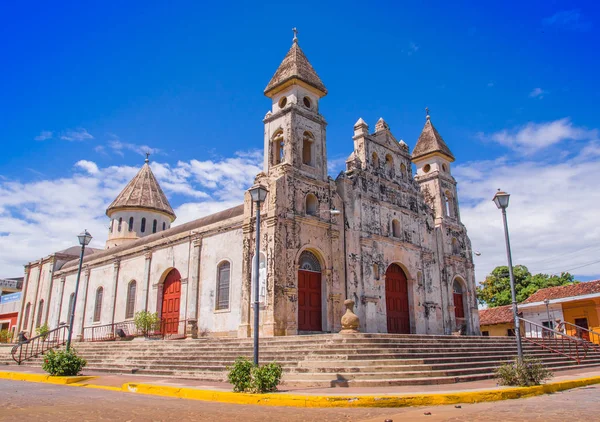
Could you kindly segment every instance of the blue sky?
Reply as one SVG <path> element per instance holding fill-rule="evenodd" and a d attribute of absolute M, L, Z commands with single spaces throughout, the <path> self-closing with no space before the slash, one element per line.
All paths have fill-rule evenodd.
<path fill-rule="evenodd" d="M 143 151 L 151 150 L 154 169 L 182 223 L 238 202 L 259 166 L 262 146 L 262 120 L 271 103 L 261 93 L 292 43 L 291 27 L 298 27 L 300 45 L 330 91 L 319 107 L 328 122 L 328 156 L 333 177 L 343 168 L 343 161 L 352 151 L 352 125 L 360 116 L 373 126 L 383 116 L 396 136 L 413 147 L 424 123 L 424 107 L 430 107 L 433 122 L 458 158 L 453 170 L 460 189 L 461 214 L 480 256 L 476 261 L 478 279 L 504 261 L 500 215 L 489 200 L 498 186 L 514 194 L 509 212 L 516 262 L 549 273 L 574 268 L 581 279 L 600 277 L 600 263 L 591 264 L 600 250 L 600 229 L 596 228 L 600 152 L 598 115 L 600 60 L 598 53 L 600 7 L 591 2 L 534 1 L 530 2 L 272 2 L 176 2 L 147 2 L 83 3 L 5 2 L 0 8 L 0 50 L 4 65 L 0 67 L 0 268 L 1 276 L 18 276 L 24 263 L 70 245 L 81 228 L 93 229 L 99 248 L 106 236 L 104 208 L 143 162 Z"/>

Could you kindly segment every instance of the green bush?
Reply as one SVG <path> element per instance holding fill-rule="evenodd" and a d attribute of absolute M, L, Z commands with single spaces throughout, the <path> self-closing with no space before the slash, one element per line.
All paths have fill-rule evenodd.
<path fill-rule="evenodd" d="M 86 360 L 78 356 L 72 347 L 69 351 L 63 350 L 49 350 L 44 356 L 44 360 L 41 368 L 53 376 L 73 376 L 78 375 L 87 364 Z"/>
<path fill-rule="evenodd" d="M 498 379 L 500 385 L 515 386 L 530 386 L 539 385 L 553 376 L 552 372 L 543 366 L 543 365 L 539 360 L 532 358 L 524 358 L 522 363 L 519 363 L 518 359 L 515 359 L 514 362 L 508 363 L 503 365 L 496 370 L 496 376 Z"/>
<path fill-rule="evenodd" d="M 134 319 L 134 323 L 136 327 L 144 336 L 148 336 L 148 333 L 159 329 L 160 319 L 157 313 L 153 313 L 146 311 L 140 311 L 135 314 Z"/>
<path fill-rule="evenodd" d="M 7 343 L 11 342 L 13 334 L 12 331 L 6 330 L 8 329 L 2 329 L 4 330 L 0 330 L 0 343 Z"/>
<path fill-rule="evenodd" d="M 36 328 L 36 333 L 38 336 L 42 336 L 42 339 L 45 340 L 48 334 L 49 330 L 47 323 Z"/>
<path fill-rule="evenodd" d="M 261 366 L 255 366 L 252 362 L 247 359 L 239 356 L 232 367 L 228 368 L 228 380 L 233 386 L 234 392 L 266 393 L 267 392 L 276 391 L 282 375 L 282 366 L 274 362 Z"/>

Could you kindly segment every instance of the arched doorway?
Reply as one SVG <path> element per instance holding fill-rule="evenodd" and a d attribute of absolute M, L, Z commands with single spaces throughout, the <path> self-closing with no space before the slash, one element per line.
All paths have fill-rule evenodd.
<path fill-rule="evenodd" d="M 464 298 L 464 291 L 461 283 L 455 278 L 453 285 L 453 295 L 454 309 L 456 325 L 456 329 L 460 329 L 465 323 Z"/>
<path fill-rule="evenodd" d="M 315 255 L 308 251 L 304 251 L 299 258 L 298 283 L 298 331 L 322 331 L 322 316 L 321 267 L 319 261 Z"/>
<path fill-rule="evenodd" d="M 181 285 L 181 278 L 180 274 L 176 269 L 172 269 L 167 275 L 163 284 L 162 306 L 161 317 L 161 330 L 163 334 L 177 334 L 179 326 L 180 305 Z"/>
<path fill-rule="evenodd" d="M 385 287 L 386 299 L 387 329 L 388 333 L 406 334 L 410 334 L 409 300 L 408 297 L 408 284 L 406 275 L 402 268 L 396 264 L 391 264 L 386 271 Z"/>

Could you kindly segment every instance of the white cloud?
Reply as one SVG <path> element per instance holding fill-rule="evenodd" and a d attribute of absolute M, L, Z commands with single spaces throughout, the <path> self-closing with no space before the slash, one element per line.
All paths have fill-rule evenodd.
<path fill-rule="evenodd" d="M 46 139 L 51 139 L 53 135 L 53 132 L 51 131 L 41 131 L 39 135 L 34 138 L 34 140 L 39 141 L 48 140 Z"/>
<path fill-rule="evenodd" d="M 61 134 L 60 139 L 70 141 L 84 141 L 90 139 L 95 139 L 86 129 L 82 128 L 75 129 L 68 130 Z"/>
<path fill-rule="evenodd" d="M 575 9 L 571 10 L 560 11 L 551 16 L 546 18 L 542 21 L 545 26 L 555 27 L 568 30 L 577 31 L 587 31 L 591 29 L 592 25 L 590 22 L 584 20 L 579 9 Z"/>
<path fill-rule="evenodd" d="M 93 161 L 81 160 L 74 163 L 74 173 L 58 179 L 24 182 L 0 177 L 0 248 L 0 265 L 4 276 L 17 276 L 22 274 L 24 264 L 52 253 L 72 246 L 77 243 L 76 234 L 86 227 L 94 237 L 91 247 L 103 248 L 108 232 L 108 220 L 105 214 L 106 208 L 128 182 L 139 170 L 140 166 L 113 166 L 101 168 Z M 242 203 L 245 189 L 253 183 L 255 175 L 261 171 L 262 151 L 249 151 L 237 153 L 235 157 L 206 161 L 195 160 L 178 162 L 173 166 L 167 163 L 152 162 L 152 169 L 178 216 L 175 224 L 180 224 Z"/>
<path fill-rule="evenodd" d="M 506 129 L 489 135 L 479 134 L 482 139 L 488 139 L 509 147 L 525 154 L 530 154 L 542 149 L 563 141 L 572 140 L 580 141 L 583 140 L 595 140 L 598 136 L 598 130 L 589 130 L 582 127 L 575 127 L 568 117 L 554 121 L 539 123 L 530 122 L 522 126 L 519 126 L 512 129 Z"/>
<path fill-rule="evenodd" d="M 600 163 L 597 155 L 589 155 L 586 150 L 593 147 L 593 141 L 571 159 L 556 163 L 532 160 L 517 162 L 502 158 L 496 160 L 472 162 L 456 166 L 453 172 L 458 181 L 461 218 L 468 229 L 473 249 L 481 251 L 482 255 L 475 258 L 477 281 L 482 281 L 495 266 L 506 265 L 506 260 L 501 213 L 491 200 L 497 188 L 511 193 L 510 204 L 507 210 L 514 264 L 524 264 L 533 272 L 556 273 L 572 269 L 571 273 L 587 276 L 600 276 L 600 263 L 576 268 L 597 260 L 600 249 L 600 227 L 597 223 L 597 210 L 600 205 L 600 193 L 596 184 L 600 177 Z"/>
<path fill-rule="evenodd" d="M 132 143 L 124 142 L 118 139 L 115 139 L 109 142 L 109 147 L 117 154 L 124 157 L 124 150 L 132 151 L 142 156 L 146 156 L 146 153 L 152 154 L 161 154 L 162 152 L 160 149 L 151 147 L 147 145 L 143 144 L 136 144 Z"/>
<path fill-rule="evenodd" d="M 540 88 L 535 88 L 529 93 L 529 97 L 534 98 L 543 99 L 545 94 L 549 93 L 548 92 Z"/>

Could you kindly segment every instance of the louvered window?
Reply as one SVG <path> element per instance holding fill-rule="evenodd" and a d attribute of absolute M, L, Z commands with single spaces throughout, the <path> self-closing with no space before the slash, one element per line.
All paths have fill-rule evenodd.
<path fill-rule="evenodd" d="M 24 320 L 22 328 L 23 330 L 27 330 L 31 308 L 31 303 L 27 303 L 25 310 Z"/>
<path fill-rule="evenodd" d="M 39 303 L 37 316 L 36 321 L 36 327 L 40 327 L 42 324 L 42 317 L 43 311 L 44 301 L 42 298 Z"/>
<path fill-rule="evenodd" d="M 71 323 L 70 319 L 73 311 L 74 301 L 74 294 L 73 292 L 70 296 L 69 300 L 68 309 L 67 320 L 69 324 Z"/>
<path fill-rule="evenodd" d="M 103 288 L 99 287 L 97 290 L 96 294 L 96 298 L 94 312 L 94 317 L 93 321 L 95 322 L 99 322 L 101 318 L 102 303 L 103 297 Z"/>
<path fill-rule="evenodd" d="M 125 317 L 126 319 L 133 318 L 135 310 L 136 283 L 135 279 L 129 283 L 128 287 L 127 300 L 126 309 L 126 313 Z"/>
<path fill-rule="evenodd" d="M 229 307 L 230 276 L 230 263 L 226 261 L 219 264 L 218 269 L 217 292 L 216 310 L 228 309 Z"/>

